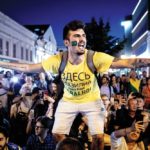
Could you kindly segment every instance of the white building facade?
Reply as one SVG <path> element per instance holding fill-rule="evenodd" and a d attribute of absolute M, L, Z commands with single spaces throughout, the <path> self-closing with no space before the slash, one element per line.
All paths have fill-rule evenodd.
<path fill-rule="evenodd" d="M 52 55 L 56 54 L 57 50 L 57 44 L 53 31 L 51 26 L 49 25 L 43 34 L 43 35 L 36 39 L 38 40 L 35 41 L 36 57 L 36 62 L 40 62 L 44 59 L 45 59 L 51 55 Z M 39 29 L 40 31 L 40 28 Z"/>
<path fill-rule="evenodd" d="M 10 18 L 1 12 L 0 13 L 0 59 L 4 61 L 17 62 L 28 63 L 32 63 L 34 62 L 36 58 L 35 47 L 35 40 L 37 37 L 38 36 L 27 29 Z"/>
<path fill-rule="evenodd" d="M 23 26 L 13 20 L 9 17 L 1 12 L 0 13 L 0 60 L 4 61 L 15 62 L 28 63 L 32 63 L 41 62 L 43 58 L 44 59 L 48 57 L 48 56 L 56 53 L 57 49 L 57 45 L 53 31 L 51 26 L 49 24 L 46 30 L 43 34 L 42 37 L 44 38 L 40 39 L 39 36 L 39 35 Z"/>

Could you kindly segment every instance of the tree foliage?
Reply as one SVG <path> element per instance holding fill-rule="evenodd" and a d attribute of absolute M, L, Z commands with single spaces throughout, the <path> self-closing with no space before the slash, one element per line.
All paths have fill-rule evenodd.
<path fill-rule="evenodd" d="M 123 48 L 124 44 L 125 41 L 120 41 L 120 39 L 110 35 L 109 34 L 111 28 L 110 27 L 110 23 L 108 22 L 104 23 L 103 19 L 101 18 L 100 18 L 98 23 L 94 17 L 91 20 L 91 22 L 86 24 L 85 33 L 86 31 L 87 39 L 87 48 L 91 49 L 95 51 L 98 51 L 107 53 L 116 57 Z"/>

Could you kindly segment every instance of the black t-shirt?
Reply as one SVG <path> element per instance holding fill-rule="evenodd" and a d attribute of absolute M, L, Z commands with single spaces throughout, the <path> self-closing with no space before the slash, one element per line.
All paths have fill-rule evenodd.
<path fill-rule="evenodd" d="M 116 118 L 115 125 L 119 126 L 119 129 L 122 129 L 130 127 L 135 120 L 138 121 L 143 121 L 143 115 L 141 114 L 142 112 L 142 110 L 137 110 L 135 116 L 133 117 L 132 118 L 129 114 L 129 110 L 124 108 L 123 108 L 119 110 L 117 110 L 117 113 Z M 139 141 L 141 141 L 143 138 L 143 134 L 144 134 L 142 131 L 138 140 Z"/>
<path fill-rule="evenodd" d="M 130 110 L 126 109 L 127 108 L 123 108 L 118 110 L 117 110 L 116 114 L 116 118 L 115 125 L 119 126 L 119 129 L 121 129 L 125 128 L 130 127 L 135 120 L 138 121 L 143 120 L 143 115 L 141 113 L 142 111 L 141 110 L 137 110 L 135 116 L 133 117 L 130 116 L 129 113 Z"/>

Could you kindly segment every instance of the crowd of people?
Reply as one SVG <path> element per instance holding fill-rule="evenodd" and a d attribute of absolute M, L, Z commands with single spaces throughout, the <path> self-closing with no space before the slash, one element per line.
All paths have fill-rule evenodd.
<path fill-rule="evenodd" d="M 6 145 L 11 146 L 12 143 L 19 146 L 16 148 L 21 148 L 29 150 L 36 149 L 40 149 L 55 150 L 57 144 L 52 134 L 52 129 L 55 116 L 55 112 L 59 101 L 63 94 L 63 84 L 59 82 L 54 78 L 49 78 L 45 73 L 35 74 L 21 74 L 14 75 L 9 71 L 1 73 L 0 84 L 1 82 L 0 95 L 0 125 L 2 129 L 0 131 L 7 138 L 9 135 L 9 141 Z M 147 72 L 143 71 L 142 75 L 139 77 L 135 70 L 131 70 L 129 74 L 118 76 L 114 74 L 107 74 L 101 75 L 98 82 L 100 82 L 101 98 L 104 105 L 105 111 L 104 141 L 105 149 L 113 149 L 118 144 L 123 150 L 128 149 L 129 146 L 133 148 L 138 146 L 142 150 L 147 148 L 150 144 L 149 136 L 150 132 L 149 120 L 150 104 L 150 77 L 148 77 Z M 69 137 L 79 140 L 84 149 L 90 149 L 92 138 L 88 129 L 88 122 L 86 116 L 79 114 L 73 122 L 68 138 Z M 12 79 L 17 76 L 18 80 L 16 83 Z M 3 128 L 7 129 L 4 133 Z"/>
<path fill-rule="evenodd" d="M 149 66 L 150 64 L 150 59 L 140 58 L 125 58 L 127 59 L 116 58 L 103 52 L 99 52 L 86 49 L 87 45 L 87 42 L 85 30 L 85 24 L 79 20 L 73 20 L 65 25 L 63 31 L 63 38 L 67 51 L 52 55 L 38 63 L 32 64 L 0 61 L 0 65 L 1 67 L 22 72 L 19 77 L 19 81 L 16 85 L 11 82 L 11 73 L 9 72 L 0 75 L 0 96 L 1 117 L 0 126 L 7 128 L 10 134 L 6 134 L 5 131 L 1 133 L 2 149 L 8 149 L 9 145 L 8 136 L 10 141 L 20 146 L 13 146 L 17 148 L 43 150 L 51 149 L 78 150 L 84 149 L 99 150 L 110 149 L 115 150 L 126 149 L 136 149 L 148 148 L 149 144 L 149 136 L 150 126 L 149 128 L 150 80 L 143 71 L 142 79 L 137 78 L 136 72 L 132 69 L 129 75 L 122 75 L 118 77 L 114 74 L 109 75 L 103 74 L 111 68 L 130 68 Z M 52 81 L 49 75 L 50 73 L 58 75 Z M 24 74 L 26 73 L 37 73 L 33 76 Z"/>

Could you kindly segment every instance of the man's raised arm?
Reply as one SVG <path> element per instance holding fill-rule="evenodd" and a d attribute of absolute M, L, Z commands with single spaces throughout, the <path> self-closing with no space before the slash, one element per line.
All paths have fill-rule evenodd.
<path fill-rule="evenodd" d="M 127 58 L 123 59 L 119 58 L 115 58 L 112 63 L 111 66 L 111 68 L 135 68 L 142 67 L 146 67 L 150 66 L 150 58 Z"/>
<path fill-rule="evenodd" d="M 7 68 L 7 69 L 11 69 L 23 72 L 34 72 L 32 73 L 40 72 L 44 71 L 42 67 L 42 64 L 41 63 L 33 64 L 29 64 L 17 63 L 13 63 L 0 61 L 0 67 Z"/>

